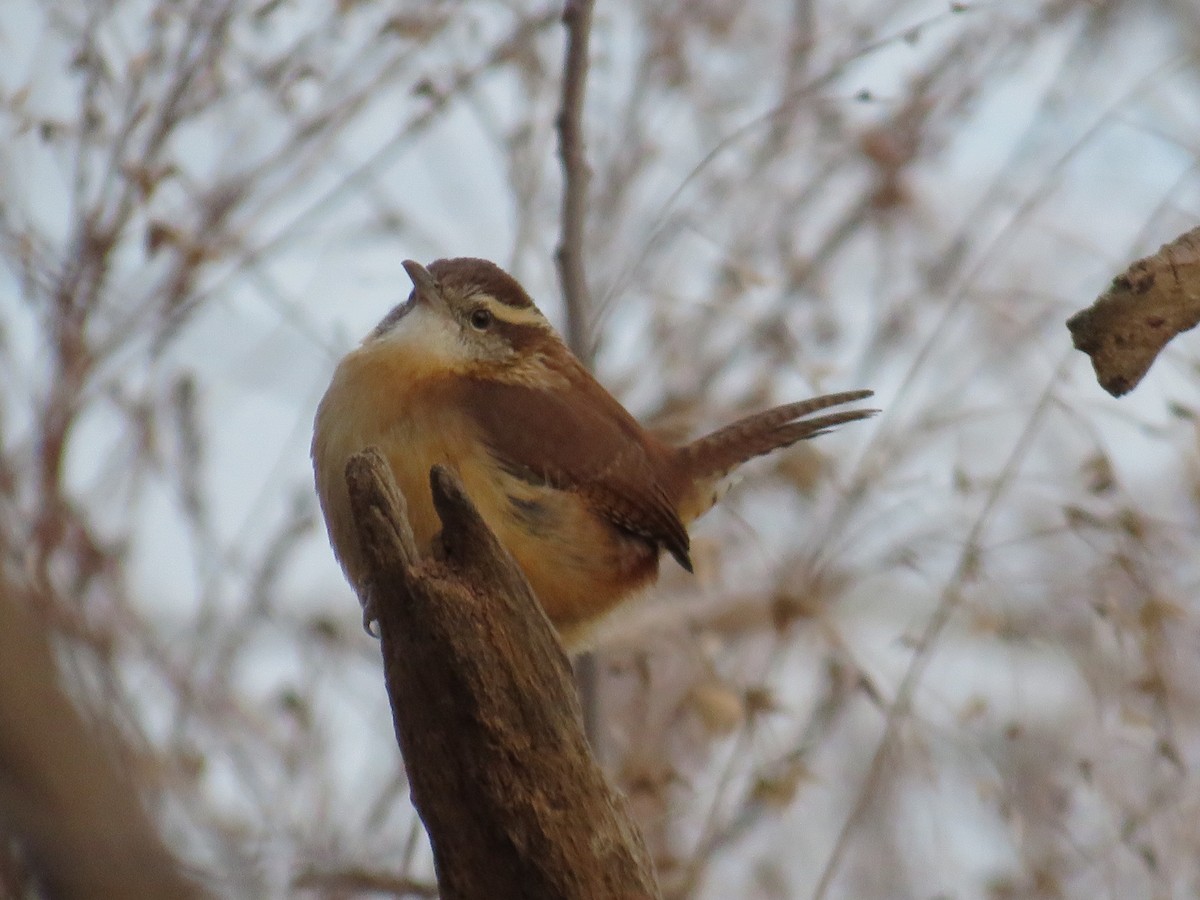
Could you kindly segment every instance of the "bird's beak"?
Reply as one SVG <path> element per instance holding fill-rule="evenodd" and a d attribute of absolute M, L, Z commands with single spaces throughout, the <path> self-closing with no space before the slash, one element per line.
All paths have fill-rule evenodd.
<path fill-rule="evenodd" d="M 412 260 L 405 260 L 402 264 L 413 283 L 416 302 L 428 305 L 438 305 L 442 302 L 440 292 L 436 281 L 429 271 L 422 265 Z"/>

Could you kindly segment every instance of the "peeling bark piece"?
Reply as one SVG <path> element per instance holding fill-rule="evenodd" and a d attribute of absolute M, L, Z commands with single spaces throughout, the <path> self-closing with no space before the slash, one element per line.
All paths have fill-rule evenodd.
<path fill-rule="evenodd" d="M 1200 228 L 1196 228 L 1165 245 L 1155 254 L 1136 261 L 1123 273 L 1115 278 L 1110 288 L 1089 307 L 1075 314 L 1067 322 L 1075 347 L 1091 356 L 1099 384 L 1115 398 L 1125 394 L 1138 384 L 1165 345 L 1178 334 L 1200 324 Z"/>

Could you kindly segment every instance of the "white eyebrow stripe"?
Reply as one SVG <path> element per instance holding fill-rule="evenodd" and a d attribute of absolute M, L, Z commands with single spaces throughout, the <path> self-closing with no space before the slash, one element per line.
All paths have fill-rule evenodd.
<path fill-rule="evenodd" d="M 535 306 L 523 307 L 514 307 L 504 303 L 487 294 L 478 294 L 473 299 L 483 302 L 499 320 L 516 325 L 531 325 L 545 327 L 546 319 Z"/>

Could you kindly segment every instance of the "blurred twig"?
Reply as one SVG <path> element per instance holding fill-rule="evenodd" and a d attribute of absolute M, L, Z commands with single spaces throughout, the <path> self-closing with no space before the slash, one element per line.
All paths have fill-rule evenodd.
<path fill-rule="evenodd" d="M 564 303 L 567 341 L 573 352 L 590 368 L 595 350 L 589 331 L 590 298 L 586 275 L 584 238 L 587 215 L 590 172 L 585 150 L 582 119 L 589 61 L 588 52 L 593 6 L 592 0 L 567 0 L 563 12 L 567 41 L 563 68 L 561 102 L 556 123 L 563 174 L 559 245 L 556 252 L 556 261 Z M 576 676 L 581 698 L 586 732 L 596 753 L 602 755 L 600 681 L 596 657 L 589 651 L 576 661 Z"/>
<path fill-rule="evenodd" d="M 563 11 L 563 19 L 567 32 L 567 45 L 564 63 L 561 104 L 557 122 L 559 149 L 563 171 L 563 192 L 561 212 L 561 235 L 556 255 L 566 314 L 568 344 L 585 365 L 590 363 L 592 356 L 588 331 L 589 295 L 584 261 L 588 187 L 590 175 L 585 149 L 582 120 L 588 67 L 588 49 L 593 5 L 591 0 L 568 0 Z"/>
<path fill-rule="evenodd" d="M 204 894 L 184 873 L 143 808 L 132 777 L 116 758 L 117 737 L 101 723 L 85 721 L 62 689 L 46 623 L 9 587 L 0 591 L 0 830 L 14 842 L 46 895 L 58 898 L 97 897 L 197 898 Z"/>
<path fill-rule="evenodd" d="M 852 835 L 872 801 L 878 794 L 886 763 L 902 724 L 909 718 L 918 688 L 929 664 L 934 647 L 960 604 L 964 586 L 977 566 L 984 536 L 1001 499 L 1011 487 L 1034 442 L 1033 438 L 1053 404 L 1054 393 L 1061 385 L 1068 358 L 1066 353 L 1052 374 L 986 496 L 984 504 L 964 538 L 956 564 L 939 597 L 937 604 L 913 646 L 913 654 L 886 715 L 883 732 L 879 739 L 854 805 L 838 834 L 813 895 L 814 900 L 820 900 L 827 895 L 841 863 Z"/>

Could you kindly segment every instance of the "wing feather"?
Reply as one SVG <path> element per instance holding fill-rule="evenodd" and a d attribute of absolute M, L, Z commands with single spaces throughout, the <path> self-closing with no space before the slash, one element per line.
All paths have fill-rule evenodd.
<path fill-rule="evenodd" d="M 688 534 L 663 483 L 662 451 L 653 445 L 630 414 L 595 381 L 584 394 L 586 402 L 571 402 L 577 392 L 544 390 L 524 384 L 478 379 L 462 379 L 460 400 L 476 423 L 491 454 L 510 473 L 525 480 L 584 496 L 598 515 L 628 533 L 667 550 L 685 569 L 691 570 Z M 569 376 L 591 378 L 582 370 Z"/>

